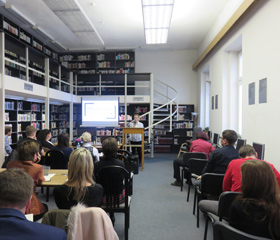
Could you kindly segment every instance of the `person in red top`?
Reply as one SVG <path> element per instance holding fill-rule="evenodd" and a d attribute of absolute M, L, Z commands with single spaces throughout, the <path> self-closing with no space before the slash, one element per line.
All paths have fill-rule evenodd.
<path fill-rule="evenodd" d="M 240 148 L 239 153 L 241 158 L 239 159 L 232 160 L 229 164 L 227 168 L 223 182 L 223 191 L 228 191 L 241 192 L 241 166 L 245 161 L 253 159 L 257 159 L 257 154 L 252 146 L 248 145 L 245 145 Z M 280 175 L 279 173 L 271 163 L 267 162 L 271 167 L 276 177 L 277 181 L 280 187 Z M 262 161 L 264 160 L 259 160 Z"/>
<path fill-rule="evenodd" d="M 207 142 L 209 138 L 208 139 L 208 135 L 204 132 L 199 132 L 197 135 L 197 140 L 193 140 L 191 144 L 190 151 L 188 152 L 202 152 L 206 154 L 208 159 L 210 153 L 215 150 L 215 149 L 210 142 Z M 171 185 L 176 186 L 181 186 L 180 167 L 183 166 L 183 159 L 175 159 L 173 162 L 174 173 L 174 177 L 176 180 L 175 182 L 171 183 Z"/>
<path fill-rule="evenodd" d="M 257 159 L 258 156 L 254 148 L 250 145 L 243 145 L 240 149 L 239 151 L 240 159 L 236 159 L 231 161 L 228 166 L 223 180 L 223 192 L 228 191 L 241 192 L 241 165 L 248 160 L 252 160 L 252 159 L 260 161 L 264 161 L 265 160 L 261 160 Z M 199 208 L 203 213 L 208 212 L 214 213 L 214 214 L 218 215 L 218 201 L 214 200 L 201 200 L 199 203 Z M 265 161 L 267 163 L 270 165 L 276 177 L 279 187 L 280 185 L 280 175 L 279 173 L 271 163 Z"/>

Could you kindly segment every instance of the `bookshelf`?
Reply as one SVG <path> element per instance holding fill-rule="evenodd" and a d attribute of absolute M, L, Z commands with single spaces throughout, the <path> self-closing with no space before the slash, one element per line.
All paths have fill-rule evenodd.
<path fill-rule="evenodd" d="M 25 137 L 25 128 L 30 125 L 34 126 L 38 130 L 45 128 L 45 107 L 44 103 L 40 103 L 32 102 L 21 100 L 5 99 L 5 126 L 9 126 L 12 127 L 11 144 L 12 147 L 15 147 L 17 142 L 21 137 Z"/>

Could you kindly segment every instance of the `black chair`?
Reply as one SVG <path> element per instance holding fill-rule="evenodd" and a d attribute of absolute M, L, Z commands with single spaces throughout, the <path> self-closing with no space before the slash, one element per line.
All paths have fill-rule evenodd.
<path fill-rule="evenodd" d="M 213 224 L 217 221 L 223 221 L 221 220 L 229 221 L 230 215 L 230 208 L 233 201 L 235 200 L 237 196 L 241 195 L 241 193 L 239 192 L 234 192 L 226 191 L 228 192 L 224 192 L 220 195 L 218 205 L 218 215 L 216 215 L 213 213 L 207 212 L 205 213 L 206 219 L 204 236 L 204 240 L 205 240 L 207 239 L 208 223 L 210 219 Z"/>
<path fill-rule="evenodd" d="M 189 159 L 194 158 L 203 159 L 207 159 L 207 155 L 205 153 L 187 152 L 183 154 L 183 164 L 181 174 L 181 191 L 183 191 L 183 184 L 184 176 L 186 176 L 187 181 L 190 185 L 191 183 L 191 181 L 189 167 Z"/>
<path fill-rule="evenodd" d="M 271 239 L 260 237 L 246 233 L 235 228 L 223 222 L 217 221 L 214 225 L 213 232 L 214 240 L 271 240 Z"/>
<path fill-rule="evenodd" d="M 133 180 L 134 174 L 133 172 L 131 159 L 129 158 L 125 155 L 118 153 L 117 154 L 117 159 L 118 159 L 124 162 L 125 166 L 125 168 L 128 172 L 130 177 L 129 182 L 130 188 L 129 195 L 131 196 L 133 193 Z"/>
<path fill-rule="evenodd" d="M 97 174 L 97 182 L 103 186 L 104 192 L 104 197 L 106 200 L 105 204 L 101 206 L 105 211 L 110 213 L 121 212 L 125 214 L 125 240 L 128 240 L 128 235 L 130 212 L 130 202 L 131 198 L 128 193 L 130 189 L 129 182 L 130 177 L 128 172 L 124 167 L 119 166 L 111 165 L 113 166 L 108 166 L 101 169 Z M 121 204 L 119 200 L 119 196 L 122 192 L 124 187 L 125 191 L 125 201 Z"/>
<path fill-rule="evenodd" d="M 199 227 L 199 211 L 198 204 L 200 200 L 205 199 L 214 200 L 218 200 L 222 192 L 223 192 L 222 187 L 223 182 L 224 174 L 206 173 L 202 175 L 201 181 L 201 185 L 199 188 L 197 185 L 196 189 L 196 193 L 194 203 L 194 212 L 195 210 L 195 204 L 197 208 L 197 227 Z"/>
<path fill-rule="evenodd" d="M 190 179 L 195 178 L 202 175 L 202 172 L 206 165 L 208 160 L 207 159 L 203 159 L 191 158 L 190 160 L 189 158 L 189 163 Z M 190 190 L 192 183 L 191 179 L 189 184 L 188 189 L 187 201 L 189 201 Z M 195 192 L 195 197 L 196 195 L 196 190 Z"/>
<path fill-rule="evenodd" d="M 59 150 L 50 150 L 46 152 L 45 158 L 45 162 L 48 167 L 49 165 L 51 169 L 68 169 L 68 160 L 65 156 L 63 152 Z"/>

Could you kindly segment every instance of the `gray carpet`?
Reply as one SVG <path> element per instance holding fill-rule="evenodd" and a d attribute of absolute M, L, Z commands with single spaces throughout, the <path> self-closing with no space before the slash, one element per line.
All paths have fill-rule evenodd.
<path fill-rule="evenodd" d="M 129 240 L 157 240 L 161 239 L 166 240 L 180 240 L 184 239 L 189 240 L 203 240 L 205 221 L 203 215 L 200 213 L 200 228 L 196 228 L 196 216 L 192 215 L 193 203 L 193 188 L 190 197 L 190 202 L 186 202 L 187 192 L 187 184 L 184 185 L 184 190 L 182 193 L 179 187 L 175 187 L 170 185 L 173 180 L 173 161 L 176 157 L 176 154 L 155 154 L 155 158 L 149 158 L 145 155 L 145 167 L 144 172 L 140 170 L 138 175 L 134 175 L 134 190 L 131 204 L 130 217 Z M 120 239 L 124 239 L 124 215 L 120 213 L 116 215 L 115 229 Z M 56 209 L 52 194 L 48 203 L 49 209 Z M 209 223 L 208 236 L 207 240 L 212 240 L 212 227 Z M 45 195 L 41 193 L 38 197 L 45 203 Z"/>

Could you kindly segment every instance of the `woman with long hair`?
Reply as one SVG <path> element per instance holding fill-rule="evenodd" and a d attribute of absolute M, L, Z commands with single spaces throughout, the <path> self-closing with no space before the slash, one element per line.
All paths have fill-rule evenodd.
<path fill-rule="evenodd" d="M 78 203 L 82 203 L 90 207 L 99 207 L 102 202 L 103 192 L 103 188 L 100 184 L 96 184 L 93 179 L 93 174 L 94 168 L 92 156 L 90 152 L 84 148 L 79 148 L 81 149 L 77 149 L 71 153 L 68 165 L 68 180 L 64 185 L 58 186 L 54 188 L 54 196 L 57 207 L 61 209 L 69 209 Z"/>
<path fill-rule="evenodd" d="M 52 149 L 54 149 L 53 143 L 50 141 L 52 137 L 51 131 L 48 129 L 45 129 L 38 131 L 39 132 L 37 136 L 37 140 L 41 142 L 43 148 Z M 46 150 L 45 151 L 46 153 Z"/>
<path fill-rule="evenodd" d="M 258 160 L 248 160 L 241 165 L 242 183 L 241 189 L 243 194 L 231 205 L 230 220 L 230 224 L 234 227 L 248 233 L 259 236 L 275 239 L 280 239 L 280 198 L 279 187 L 274 173 L 270 165 L 264 161 Z"/>

